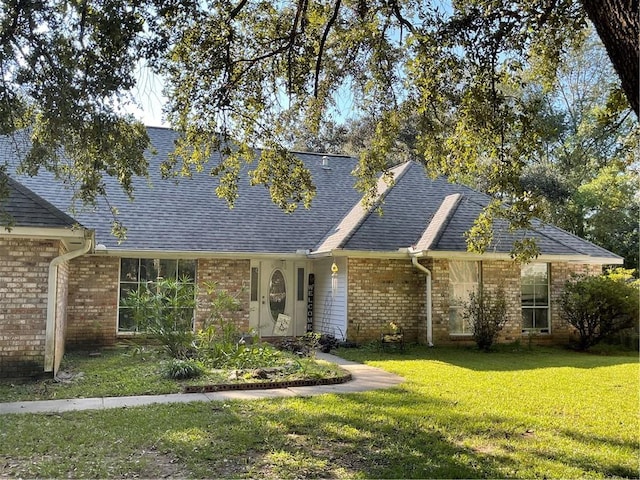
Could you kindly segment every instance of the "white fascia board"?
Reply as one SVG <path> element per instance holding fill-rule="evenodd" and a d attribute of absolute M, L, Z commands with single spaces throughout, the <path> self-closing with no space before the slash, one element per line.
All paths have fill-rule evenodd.
<path fill-rule="evenodd" d="M 403 249 L 395 251 L 369 251 L 355 250 L 333 249 L 335 250 L 320 252 L 313 252 L 308 255 L 308 258 L 313 259 L 319 258 L 334 257 L 365 258 L 376 258 L 399 259 L 404 259 L 409 258 L 409 254 L 407 250 Z"/>
<path fill-rule="evenodd" d="M 80 238 L 84 240 L 86 229 L 82 227 L 72 228 L 68 228 L 28 227 L 9 227 L 11 228 L 2 227 L 0 230 L 0 235 L 15 236 L 23 238 L 52 238 L 56 239 L 65 238 Z"/>
<path fill-rule="evenodd" d="M 0 236 L 8 236 L 16 238 L 52 240 L 60 240 L 69 252 L 81 249 L 85 244 L 85 240 L 94 238 L 95 231 L 83 227 L 61 228 L 33 227 L 14 227 L 9 230 L 5 229 L 0 229 Z"/>
<path fill-rule="evenodd" d="M 480 261 L 485 260 L 497 260 L 514 261 L 509 253 L 487 253 L 481 254 L 472 252 L 446 251 L 421 251 L 416 255 L 420 257 L 426 257 L 439 259 L 466 260 Z M 593 257 L 586 255 L 544 255 L 544 254 L 530 260 L 533 262 L 546 263 L 562 262 L 586 264 L 608 265 L 619 264 L 623 264 L 623 258 Z"/>

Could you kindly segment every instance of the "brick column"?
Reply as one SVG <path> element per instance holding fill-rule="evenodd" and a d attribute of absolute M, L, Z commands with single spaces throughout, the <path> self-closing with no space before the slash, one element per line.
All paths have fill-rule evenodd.
<path fill-rule="evenodd" d="M 226 291 L 231 295 L 236 297 L 240 303 L 240 309 L 227 316 L 241 331 L 249 331 L 249 304 L 250 300 L 249 293 L 250 260 L 218 259 L 198 259 L 196 268 L 197 274 L 198 296 L 197 300 L 198 304 L 195 317 L 196 329 L 201 329 L 211 314 L 210 305 L 210 299 L 206 291 L 205 283 L 215 282 L 218 288 Z"/>
<path fill-rule="evenodd" d="M 70 348 L 83 348 L 97 346 L 113 345 L 116 341 L 117 327 L 119 275 L 120 261 L 118 257 L 94 255 L 89 257 L 85 255 L 74 259 L 69 262 L 69 287 L 67 311 L 67 336 L 66 345 Z"/>
<path fill-rule="evenodd" d="M 0 238 L 0 377 L 15 377 L 42 374 L 44 369 L 44 358 L 47 302 L 48 272 L 50 262 L 60 254 L 60 241 L 8 238 Z"/>

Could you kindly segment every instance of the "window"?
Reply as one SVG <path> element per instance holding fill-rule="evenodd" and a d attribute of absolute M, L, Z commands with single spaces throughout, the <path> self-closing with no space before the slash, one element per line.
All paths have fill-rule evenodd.
<path fill-rule="evenodd" d="M 549 281 L 548 264 L 544 263 L 533 263 L 522 267 L 521 274 L 521 297 L 523 324 L 522 332 L 537 331 L 547 334 L 550 330 L 549 321 Z"/>
<path fill-rule="evenodd" d="M 469 295 L 473 292 L 477 292 L 480 278 L 480 262 L 464 261 L 449 261 L 449 332 L 452 334 L 470 334 L 472 333 L 468 324 L 462 317 L 464 305 L 469 299 Z"/>
<path fill-rule="evenodd" d="M 195 285 L 195 260 L 153 259 L 122 258 L 119 288 L 118 332 L 131 332 L 136 331 L 131 309 L 123 305 L 124 300 L 131 291 L 137 291 L 143 288 L 152 288 L 159 280 L 169 278 L 174 279 L 184 284 Z M 193 316 L 192 308 L 190 315 Z"/>
<path fill-rule="evenodd" d="M 284 314 L 286 307 L 286 292 L 285 277 L 281 270 L 277 269 L 272 273 L 269 285 L 269 304 L 272 318 L 275 322 L 280 314 Z"/>
<path fill-rule="evenodd" d="M 256 267 L 251 267 L 250 288 L 250 301 L 254 302 L 258 301 L 258 287 L 259 269 Z"/>
<path fill-rule="evenodd" d="M 305 283 L 305 269 L 301 267 L 300 267 L 298 268 L 297 269 L 297 298 L 296 296 L 297 301 L 304 301 Z"/>

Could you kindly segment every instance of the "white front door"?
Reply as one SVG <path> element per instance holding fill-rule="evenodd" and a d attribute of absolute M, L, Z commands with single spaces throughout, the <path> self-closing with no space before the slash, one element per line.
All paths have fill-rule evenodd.
<path fill-rule="evenodd" d="M 278 336 L 294 336 L 303 335 L 306 330 L 306 279 L 307 275 L 306 262 L 296 262 L 289 260 L 253 260 L 251 264 L 250 321 L 250 327 L 256 330 L 261 337 Z"/>

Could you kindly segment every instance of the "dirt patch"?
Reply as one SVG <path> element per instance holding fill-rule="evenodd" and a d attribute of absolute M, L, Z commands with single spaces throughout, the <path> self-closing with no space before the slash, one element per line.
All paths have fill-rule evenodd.
<path fill-rule="evenodd" d="M 95 458 L 96 472 L 106 468 L 109 477 L 130 478 L 184 478 L 189 476 L 189 471 L 177 458 L 170 454 L 164 454 L 152 448 L 129 455 L 126 465 L 119 464 L 114 458 L 113 462 L 108 458 Z M 49 455 L 43 455 L 26 458 L 16 458 L 8 456 L 0 456 L 0 478 L 31 478 L 43 476 L 42 465 L 55 463 L 60 464 L 65 462 L 70 464 L 70 470 L 60 474 L 61 477 L 74 478 L 77 474 L 71 466 L 74 462 L 70 459 L 62 460 Z"/>

